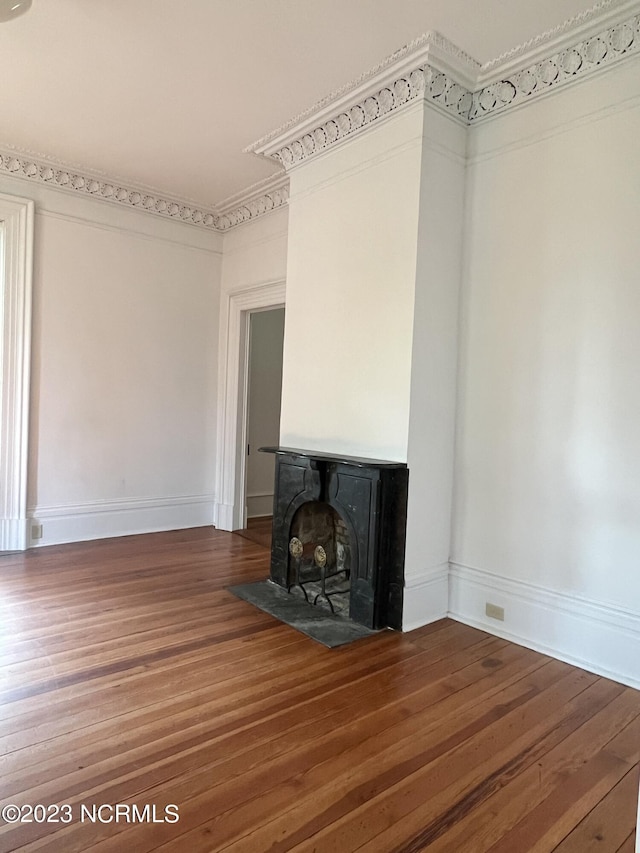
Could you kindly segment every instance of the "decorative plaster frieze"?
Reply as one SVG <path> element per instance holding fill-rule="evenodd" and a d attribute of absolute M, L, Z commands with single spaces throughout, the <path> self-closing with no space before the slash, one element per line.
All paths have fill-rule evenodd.
<path fill-rule="evenodd" d="M 437 106 L 462 123 L 467 124 L 473 100 L 471 92 L 453 80 L 445 73 L 425 64 L 394 80 L 377 92 L 354 104 L 309 132 L 276 150 L 264 150 L 266 154 L 280 163 L 287 169 L 317 154 L 350 136 L 354 135 L 403 106 L 421 97 Z"/>
<path fill-rule="evenodd" d="M 514 63 L 527 66 L 533 64 L 537 59 L 544 58 L 555 51 L 560 51 L 564 48 L 570 47 L 580 39 L 594 35 L 599 30 L 603 30 L 618 23 L 626 17 L 630 17 L 637 12 L 638 0 L 602 0 L 590 8 L 568 19 L 559 25 L 509 50 L 481 66 L 478 83 L 496 82 L 485 79 L 492 75 L 504 76 Z M 537 56 L 541 52 L 545 55 Z"/>
<path fill-rule="evenodd" d="M 130 187 L 94 174 L 84 174 L 66 165 L 47 158 L 40 159 L 15 149 L 0 150 L 0 174 L 4 173 L 13 177 L 88 196 L 214 231 L 223 232 L 237 225 L 256 218 L 287 203 L 288 199 L 288 180 L 285 176 L 277 175 L 277 182 L 270 178 L 227 200 L 227 202 L 235 201 L 235 205 L 227 203 L 208 210 L 187 201 L 164 196 L 154 191 L 139 187 Z"/>
<path fill-rule="evenodd" d="M 466 84 L 476 79 L 481 65 L 438 33 L 427 33 L 395 53 L 371 71 L 326 98 L 300 116 L 246 148 L 245 152 L 260 154 L 275 160 L 287 169 L 362 131 L 418 98 L 423 98 L 466 125 L 473 101 L 472 93 Z"/>
<path fill-rule="evenodd" d="M 556 52 L 533 64 L 520 69 L 476 91 L 473 96 L 473 104 L 468 120 L 473 123 L 508 107 L 521 104 L 552 90 L 586 77 L 599 69 L 613 64 L 630 55 L 640 53 L 640 15 L 636 15 Z"/>
<path fill-rule="evenodd" d="M 260 153 L 268 147 L 278 147 L 278 140 L 287 136 L 290 131 L 302 135 L 301 128 L 310 132 L 322 122 L 323 118 L 329 118 L 360 101 L 364 102 L 368 96 L 378 93 L 388 85 L 427 62 L 428 57 L 438 56 L 438 66 L 453 69 L 458 82 L 471 88 L 481 68 L 480 63 L 437 32 L 427 32 L 399 49 L 373 68 L 331 93 L 311 107 L 291 119 L 279 128 L 267 134 L 244 149 L 244 153 Z"/>
<path fill-rule="evenodd" d="M 218 217 L 215 212 L 203 210 L 180 201 L 92 176 L 85 175 L 49 160 L 42 161 L 28 156 L 23 156 L 17 151 L 0 151 L 0 172 L 41 184 L 141 210 L 167 218 L 182 221 L 188 224 L 216 230 Z"/>
<path fill-rule="evenodd" d="M 251 200 L 232 211 L 220 215 L 218 219 L 218 230 L 225 231 L 235 226 L 257 218 L 287 204 L 289 197 L 288 180 L 286 185 L 274 191 Z"/>
<path fill-rule="evenodd" d="M 235 226 L 259 217 L 269 212 L 277 209 L 287 204 L 289 197 L 289 181 L 287 175 L 278 172 L 275 177 L 271 176 L 216 204 L 216 209 L 218 213 L 218 230 L 225 231 Z"/>
<path fill-rule="evenodd" d="M 113 203 L 220 233 L 286 205 L 289 197 L 287 170 L 366 130 L 388 116 L 421 98 L 464 125 L 474 124 L 496 114 L 567 85 L 640 52 L 640 0 L 601 0 L 594 7 L 483 65 L 435 31 L 425 34 L 398 50 L 370 71 L 350 82 L 280 128 L 243 150 L 270 158 L 286 169 L 284 173 L 271 177 L 209 208 L 191 200 L 171 197 L 154 188 L 127 185 L 127 182 L 17 149 L 0 149 L 0 173 Z"/>
<path fill-rule="evenodd" d="M 421 98 L 466 125 L 477 122 L 498 112 L 580 79 L 604 66 L 608 66 L 640 50 L 640 20 L 638 0 L 603 0 L 592 8 L 491 62 L 481 65 L 437 33 L 428 33 L 398 51 L 374 69 L 341 89 L 287 124 L 245 149 L 277 161 L 287 170 L 368 129 L 379 120 Z"/>

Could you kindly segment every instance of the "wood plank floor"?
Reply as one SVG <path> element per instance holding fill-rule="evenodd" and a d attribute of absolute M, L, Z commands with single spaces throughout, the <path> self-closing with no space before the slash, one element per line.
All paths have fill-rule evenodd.
<path fill-rule="evenodd" d="M 235 532 L 253 542 L 267 548 L 271 548 L 272 528 L 272 515 L 247 519 L 247 528 Z"/>
<path fill-rule="evenodd" d="M 412 853 L 423 850 L 456 853 L 633 851 L 640 757 L 640 693 L 447 619 L 406 635 L 388 632 L 330 651 L 232 596 L 225 587 L 267 575 L 269 550 L 246 537 L 203 529 L 52 547 L 0 558 L 0 805 L 14 804 L 30 822 L 0 823 L 0 850 L 90 851 L 187 852 Z M 29 814 L 26 804 L 45 806 Z"/>

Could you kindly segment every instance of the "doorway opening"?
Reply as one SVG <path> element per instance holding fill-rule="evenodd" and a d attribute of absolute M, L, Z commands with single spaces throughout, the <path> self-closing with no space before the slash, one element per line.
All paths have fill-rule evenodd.
<path fill-rule="evenodd" d="M 285 307 L 249 312 L 247 375 L 246 432 L 246 450 L 244 512 L 245 528 L 250 519 L 270 517 L 273 511 L 275 457 L 271 454 L 258 453 L 259 447 L 279 445 Z"/>
<path fill-rule="evenodd" d="M 247 450 L 246 425 L 249 325 L 251 313 L 280 308 L 285 304 L 286 288 L 284 279 L 256 284 L 223 294 L 221 308 L 219 364 L 219 418 L 218 423 L 215 486 L 214 525 L 221 530 L 234 531 L 243 529 L 246 522 L 246 474 Z"/>

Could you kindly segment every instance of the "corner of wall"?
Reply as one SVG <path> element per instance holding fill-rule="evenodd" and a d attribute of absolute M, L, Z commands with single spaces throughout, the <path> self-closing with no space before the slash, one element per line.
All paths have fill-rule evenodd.
<path fill-rule="evenodd" d="M 448 563 L 444 563 L 432 570 L 419 575 L 413 575 L 405 579 L 402 628 L 405 633 L 446 617 L 449 611 L 449 596 Z"/>
<path fill-rule="evenodd" d="M 589 601 L 577 596 L 558 593 L 544 588 L 452 562 L 449 577 L 449 616 L 456 620 L 632 687 L 640 689 L 640 615 L 598 602 Z M 487 602 L 503 609 L 504 621 L 498 621 L 485 615 Z"/>

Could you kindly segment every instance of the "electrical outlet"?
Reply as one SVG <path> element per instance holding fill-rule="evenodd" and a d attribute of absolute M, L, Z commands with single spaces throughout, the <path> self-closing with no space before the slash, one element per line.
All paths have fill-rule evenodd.
<path fill-rule="evenodd" d="M 33 541 L 42 539 L 43 533 L 43 528 L 42 524 L 35 523 L 37 524 L 32 524 L 31 529 L 31 538 Z"/>
<path fill-rule="evenodd" d="M 504 621 L 504 608 L 488 602 L 486 602 L 485 611 L 486 615 L 491 618 L 495 619 L 499 621 Z"/>

